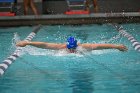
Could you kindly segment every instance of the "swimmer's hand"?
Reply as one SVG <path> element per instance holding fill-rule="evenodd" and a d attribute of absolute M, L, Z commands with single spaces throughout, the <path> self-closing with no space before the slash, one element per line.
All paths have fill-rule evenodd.
<path fill-rule="evenodd" d="M 118 45 L 117 48 L 118 46 L 118 50 L 123 51 L 127 51 L 128 50 L 126 46 L 122 45 Z"/>
<path fill-rule="evenodd" d="M 21 41 L 17 43 L 16 46 L 22 47 L 26 47 L 24 46 L 28 45 L 29 42 L 25 41 Z"/>

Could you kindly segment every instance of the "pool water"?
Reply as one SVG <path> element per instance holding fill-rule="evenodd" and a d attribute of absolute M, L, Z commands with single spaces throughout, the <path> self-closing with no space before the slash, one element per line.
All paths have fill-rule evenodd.
<path fill-rule="evenodd" d="M 32 41 L 38 41 L 62 43 L 66 42 L 67 37 L 72 36 L 77 38 L 78 42 L 83 43 L 102 43 L 123 44 L 128 47 L 128 52 L 122 52 L 118 50 L 113 49 L 101 50 L 96 50 L 90 51 L 82 50 L 81 49 L 82 53 L 72 54 L 68 54 L 61 50 L 56 51 L 56 50 L 41 49 L 30 46 L 26 46 L 21 53 L 21 55 L 9 68 L 0 79 L 0 93 L 113 93 L 130 93 L 139 93 L 140 89 L 140 73 L 139 75 L 140 69 L 140 53 L 134 50 L 130 42 L 124 37 L 120 35 L 112 25 L 108 24 L 99 25 L 95 24 L 89 25 L 81 25 L 73 26 L 69 25 L 65 26 L 61 25 L 51 26 L 43 26 L 36 36 Z M 15 42 L 19 40 L 23 40 L 32 30 L 32 27 L 18 27 L 14 28 L 12 27 L 10 28 L 1 28 L 0 31 L 0 64 L 7 57 L 16 49 Z M 127 32 L 132 34 L 140 42 L 140 24 L 121 24 Z"/>

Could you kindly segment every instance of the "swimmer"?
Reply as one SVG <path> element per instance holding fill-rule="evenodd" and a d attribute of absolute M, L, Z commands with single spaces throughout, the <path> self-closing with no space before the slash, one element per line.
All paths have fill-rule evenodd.
<path fill-rule="evenodd" d="M 21 41 L 16 44 L 16 46 L 23 47 L 27 46 L 25 45 L 30 45 L 36 47 L 46 49 L 50 49 L 54 50 L 65 49 L 69 52 L 71 53 L 75 53 L 76 52 L 76 48 L 79 47 L 81 47 L 87 50 L 94 50 L 109 49 L 117 49 L 121 51 L 127 51 L 127 47 L 123 45 L 111 44 L 100 44 L 86 43 L 81 44 L 77 42 L 77 41 L 74 37 L 70 37 L 67 39 L 67 43 L 53 43 L 43 42 L 39 42 L 35 41 L 37 42 L 25 41 Z"/>

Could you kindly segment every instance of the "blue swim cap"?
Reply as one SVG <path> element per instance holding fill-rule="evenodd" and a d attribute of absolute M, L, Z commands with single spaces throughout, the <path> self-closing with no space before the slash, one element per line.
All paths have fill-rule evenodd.
<path fill-rule="evenodd" d="M 67 40 L 67 48 L 70 49 L 75 49 L 77 46 L 77 40 L 73 37 L 69 37 Z"/>

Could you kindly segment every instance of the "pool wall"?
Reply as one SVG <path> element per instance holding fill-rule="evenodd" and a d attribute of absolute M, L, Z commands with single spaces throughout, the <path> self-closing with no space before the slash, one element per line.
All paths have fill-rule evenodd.
<path fill-rule="evenodd" d="M 37 8 L 39 12 L 39 14 L 38 16 L 34 16 L 32 12 L 32 11 L 27 12 L 30 14 L 28 16 L 24 16 L 23 0 L 17 0 L 17 3 L 15 8 L 16 16 L 12 17 L 0 17 L 0 27 L 19 26 L 36 25 L 40 24 L 47 25 L 65 25 L 85 24 L 90 24 L 97 23 L 95 24 L 110 23 L 139 23 L 140 21 L 140 5 L 139 7 L 140 0 L 125 0 L 117 2 L 119 1 L 117 0 L 98 0 L 98 12 L 96 13 L 94 13 L 93 9 L 92 0 L 90 0 L 91 7 L 90 8 L 90 14 L 84 15 L 67 15 L 63 14 L 67 11 L 68 7 L 66 1 L 67 0 L 35 0 L 35 3 Z M 49 14 L 45 13 L 46 9 L 48 9 L 51 13 Z"/>
<path fill-rule="evenodd" d="M 18 26 L 36 25 L 40 24 L 45 25 L 67 25 L 84 24 L 91 24 L 96 23 L 96 24 L 100 23 L 98 24 L 107 23 L 140 23 L 140 13 L 138 12 L 129 12 L 125 13 L 97 13 L 93 14 L 95 13 L 84 15 L 67 15 L 63 14 L 49 15 L 43 15 L 33 16 L 35 15 L 21 16 L 5 17 L 0 17 L 0 27 Z"/>

